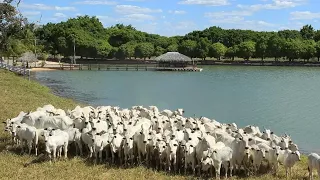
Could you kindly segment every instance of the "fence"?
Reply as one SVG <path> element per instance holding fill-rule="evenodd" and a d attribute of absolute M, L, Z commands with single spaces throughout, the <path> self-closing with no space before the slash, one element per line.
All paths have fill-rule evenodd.
<path fill-rule="evenodd" d="M 0 68 L 5 69 L 9 71 L 13 72 L 19 75 L 21 75 L 25 77 L 28 77 L 29 81 L 30 79 L 30 70 L 25 67 L 15 66 L 10 65 L 5 63 L 4 61 L 0 61 Z"/>

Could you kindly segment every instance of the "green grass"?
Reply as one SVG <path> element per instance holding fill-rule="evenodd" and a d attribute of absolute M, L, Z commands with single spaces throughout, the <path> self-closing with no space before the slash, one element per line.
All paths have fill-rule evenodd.
<path fill-rule="evenodd" d="M 55 163 L 51 164 L 47 162 L 35 162 L 24 168 L 24 164 L 32 161 L 36 159 L 36 156 L 21 155 L 16 151 L 8 150 L 10 138 L 3 130 L 3 126 L 0 125 L 0 178 L 3 179 L 109 179 L 164 179 L 194 179 L 189 176 L 178 176 L 168 175 L 164 172 L 158 172 L 142 167 L 138 167 L 126 169 L 114 167 L 105 167 L 105 165 L 93 165 L 87 162 L 82 158 L 70 158 L 66 161 L 61 160 Z M 73 108 L 78 104 L 72 100 L 59 97 L 52 94 L 49 88 L 43 86 L 33 81 L 29 81 L 17 76 L 10 72 L 0 70 L 0 117 L 1 121 L 17 116 L 20 111 L 34 110 L 38 107 L 50 103 L 56 107 L 64 109 Z M 295 165 L 293 169 L 293 179 L 306 179 L 308 175 L 307 168 L 307 161 L 306 156 L 302 156 L 302 161 Z M 269 174 L 247 178 L 245 179 L 254 180 L 266 180 L 285 179 L 285 174 L 284 169 L 281 167 L 279 174 L 275 177 Z M 236 177 L 232 179 L 242 179 L 240 178 Z"/>

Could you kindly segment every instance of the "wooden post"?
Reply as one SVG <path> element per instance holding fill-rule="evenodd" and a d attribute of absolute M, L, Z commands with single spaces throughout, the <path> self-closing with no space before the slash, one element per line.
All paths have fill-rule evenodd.
<path fill-rule="evenodd" d="M 101 67 L 100 69 L 100 64 L 98 64 L 98 69 L 100 72 Z"/>
<path fill-rule="evenodd" d="M 30 70 L 28 70 L 28 79 L 30 82 Z"/>

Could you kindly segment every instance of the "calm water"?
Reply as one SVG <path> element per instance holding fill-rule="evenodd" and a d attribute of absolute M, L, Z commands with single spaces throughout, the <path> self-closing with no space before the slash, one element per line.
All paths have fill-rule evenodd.
<path fill-rule="evenodd" d="M 304 152 L 320 152 L 319 134 L 320 120 L 320 68 L 292 67 L 224 67 L 213 66 L 204 68 L 203 72 L 198 73 L 192 72 L 183 72 L 119 71 L 60 71 L 38 72 L 34 75 L 37 80 L 53 89 L 56 94 L 67 97 L 96 106 L 101 105 L 116 105 L 125 108 L 135 105 L 155 105 L 162 109 L 171 109 L 184 108 L 187 116 L 204 116 L 215 119 L 220 122 L 234 122 L 241 126 L 252 124 L 272 129 L 277 134 L 289 133 Z"/>

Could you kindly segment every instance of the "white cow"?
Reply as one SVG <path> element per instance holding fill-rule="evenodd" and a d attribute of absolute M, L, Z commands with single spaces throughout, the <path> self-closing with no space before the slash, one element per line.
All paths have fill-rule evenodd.
<path fill-rule="evenodd" d="M 216 178 L 219 179 L 220 179 L 220 170 L 222 164 L 226 170 L 225 173 L 225 177 L 227 177 L 227 173 L 229 168 L 229 162 L 232 160 L 233 156 L 233 150 L 229 147 L 225 147 L 218 149 L 214 150 L 212 155 L 211 158 L 213 159 L 214 165 L 216 172 Z"/>
<path fill-rule="evenodd" d="M 315 168 L 317 171 L 319 178 L 320 176 L 320 157 L 319 155 L 315 153 L 312 153 L 308 155 L 308 163 L 309 179 L 312 180 L 313 178 L 313 169 Z"/>
<path fill-rule="evenodd" d="M 65 116 L 41 116 L 35 121 L 34 126 L 38 129 L 47 128 L 51 128 L 64 130 L 70 128 L 74 126 L 73 121 L 69 118 L 71 117 Z"/>
<path fill-rule="evenodd" d="M 19 140 L 20 140 L 22 152 L 23 152 L 23 141 L 26 141 L 28 146 L 29 152 L 30 155 L 31 153 L 33 143 L 35 147 L 35 153 L 37 157 L 38 151 L 38 136 L 39 136 L 35 127 L 29 126 L 27 124 L 13 123 L 11 127 L 11 131 L 13 136 L 18 136 Z"/>
<path fill-rule="evenodd" d="M 68 147 L 69 136 L 67 132 L 59 130 L 55 130 L 53 131 L 45 131 L 45 133 L 43 135 L 45 140 L 46 152 L 48 153 L 50 160 L 51 163 L 52 159 L 52 154 L 53 156 L 53 161 L 55 161 L 58 152 L 58 157 L 62 156 L 61 155 L 62 150 L 64 150 L 64 158 L 67 159 L 67 155 Z"/>

